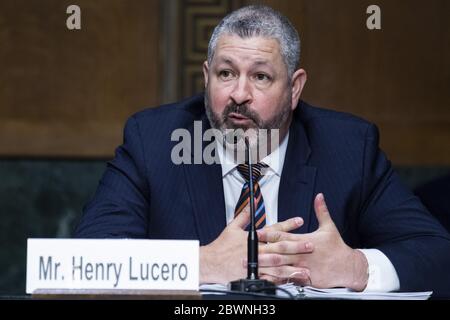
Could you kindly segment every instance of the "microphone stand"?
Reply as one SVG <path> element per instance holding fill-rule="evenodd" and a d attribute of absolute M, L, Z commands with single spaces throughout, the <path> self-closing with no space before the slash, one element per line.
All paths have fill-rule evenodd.
<path fill-rule="evenodd" d="M 248 138 L 245 136 L 246 152 L 246 159 L 248 159 L 249 182 L 250 206 L 250 213 L 251 217 L 250 222 L 250 229 L 248 234 L 247 247 L 247 258 L 248 262 L 247 267 L 247 278 L 230 282 L 230 288 L 232 291 L 247 292 L 258 292 L 275 295 L 276 293 L 276 288 L 275 284 L 267 280 L 259 279 L 258 272 L 258 236 L 256 230 L 254 199 L 254 188 L 251 153 Z"/>

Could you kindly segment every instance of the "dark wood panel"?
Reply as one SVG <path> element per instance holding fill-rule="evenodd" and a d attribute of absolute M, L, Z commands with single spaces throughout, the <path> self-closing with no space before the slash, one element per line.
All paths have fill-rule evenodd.
<path fill-rule="evenodd" d="M 242 3 L 252 1 L 226 0 L 179 1 L 172 2 L 137 0 L 80 0 L 76 2 L 82 9 L 82 31 L 68 31 L 65 26 L 65 8 L 73 2 L 61 0 L 5 0 L 0 3 L 0 138 L 0 155 L 61 156 L 111 156 L 115 146 L 120 143 L 124 121 L 132 113 L 148 105 L 158 105 L 162 100 L 162 91 L 167 102 L 202 90 L 201 63 L 206 56 L 206 45 L 213 26 L 225 14 Z M 366 29 L 366 8 L 373 2 L 366 0 L 281 1 L 269 0 L 264 2 L 286 14 L 299 30 L 302 38 L 302 63 L 309 75 L 303 98 L 311 103 L 359 115 L 378 124 L 381 130 L 382 147 L 396 164 L 426 165 L 450 165 L 450 59 L 450 20 L 446 17 L 450 9 L 450 2 L 445 0 L 422 1 L 418 0 L 376 1 L 382 11 L 382 30 L 372 31 Z"/>
<path fill-rule="evenodd" d="M 398 0 L 394 1 L 380 0 L 375 3 L 381 7 L 382 29 L 373 31 L 366 29 L 366 8 L 375 2 L 366 0 L 327 0 L 279 1 L 271 0 L 263 2 L 283 12 L 299 30 L 302 40 L 302 65 L 308 72 L 308 79 L 303 98 L 314 104 L 356 114 L 376 123 L 381 128 L 382 146 L 395 164 L 428 165 L 450 165 L 450 58 L 450 18 L 450 2 L 445 0 Z"/>
<path fill-rule="evenodd" d="M 159 46 L 160 24 L 160 2 L 140 0 L 78 0 L 74 2 L 81 7 L 82 30 L 72 32 L 66 28 L 66 9 L 74 1 L 54 0 L 2 0 L 0 6 L 0 156 L 79 156 L 110 157 L 121 140 L 123 124 L 129 115 L 145 106 L 159 104 L 160 63 Z"/>

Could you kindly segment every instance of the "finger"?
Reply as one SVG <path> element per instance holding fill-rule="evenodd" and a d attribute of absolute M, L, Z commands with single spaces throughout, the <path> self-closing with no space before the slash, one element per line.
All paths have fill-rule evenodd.
<path fill-rule="evenodd" d="M 283 281 L 295 279 L 298 281 L 307 282 L 310 278 L 310 271 L 306 268 L 302 268 L 290 266 L 280 266 L 278 267 L 262 267 L 259 269 L 261 274 L 283 279 L 285 280 Z"/>
<path fill-rule="evenodd" d="M 262 232 L 258 232 L 258 240 L 261 242 L 270 243 L 288 240 L 289 241 L 305 241 L 306 235 L 302 234 L 302 235 L 279 231 L 266 231 Z"/>
<path fill-rule="evenodd" d="M 258 266 L 261 267 L 272 267 L 291 264 L 292 256 L 287 255 L 275 254 L 259 254 L 258 257 Z M 243 266 L 247 268 L 247 264 L 248 260 L 247 259 L 243 259 Z"/>
<path fill-rule="evenodd" d="M 297 254 L 310 253 L 314 250 L 312 242 L 307 241 L 280 241 L 273 243 L 263 244 L 259 246 L 259 253 L 265 253 L 286 254 Z"/>
<path fill-rule="evenodd" d="M 230 226 L 234 226 L 244 230 L 250 221 L 250 212 L 248 204 L 232 221 L 230 224 Z"/>
<path fill-rule="evenodd" d="M 288 232 L 296 229 L 302 226 L 304 222 L 302 218 L 300 217 L 294 217 L 296 218 L 291 218 L 287 220 L 268 226 L 267 226 L 262 229 L 261 228 L 262 233 L 269 231 L 279 231 Z"/>
<path fill-rule="evenodd" d="M 314 202 L 314 207 L 316 215 L 317 218 L 319 223 L 319 227 L 330 222 L 332 220 L 331 219 L 327 206 L 325 202 L 324 195 L 320 193 L 316 195 Z"/>
<path fill-rule="evenodd" d="M 308 264 L 308 256 L 299 254 L 300 255 L 290 255 L 271 253 L 260 253 L 258 256 L 258 267 L 273 267 L 285 265 L 292 265 L 292 266 L 305 268 Z M 248 261 L 247 258 L 242 258 L 242 266 L 246 269 Z"/>
<path fill-rule="evenodd" d="M 260 259 L 258 261 L 259 267 L 273 267 L 292 264 L 295 262 L 296 258 L 294 255 L 286 255 L 270 253 L 268 254 L 259 254 L 258 258 Z"/>

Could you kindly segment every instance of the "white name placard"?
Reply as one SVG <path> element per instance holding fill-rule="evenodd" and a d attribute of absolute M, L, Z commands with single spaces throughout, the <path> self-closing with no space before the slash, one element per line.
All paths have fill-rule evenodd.
<path fill-rule="evenodd" d="M 37 289 L 113 289 L 198 290 L 199 284 L 199 242 L 188 240 L 152 240 L 110 239 L 28 239 L 27 248 L 27 270 L 26 293 L 32 293 Z"/>

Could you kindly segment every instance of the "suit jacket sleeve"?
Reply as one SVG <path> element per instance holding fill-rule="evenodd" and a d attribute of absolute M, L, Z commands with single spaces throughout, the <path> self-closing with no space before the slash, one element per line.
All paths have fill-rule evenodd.
<path fill-rule="evenodd" d="M 82 238 L 142 238 L 146 237 L 149 202 L 149 190 L 146 177 L 143 147 L 136 119 L 132 116 L 127 122 L 125 127 L 123 144 L 117 148 L 114 160 L 108 162 L 106 171 L 101 179 L 93 200 L 85 206 L 83 216 L 75 232 L 75 237 Z"/>
<path fill-rule="evenodd" d="M 362 236 L 362 244 L 368 248 L 376 248 L 382 251 L 390 260 L 394 266 L 399 277 L 401 291 L 433 290 L 440 293 L 450 293 L 450 278 L 448 274 L 450 267 L 450 236 L 446 231 L 426 209 L 419 200 L 405 187 L 378 146 L 378 129 L 372 124 L 366 133 L 361 200 L 362 209 L 359 219 L 358 227 Z"/>

